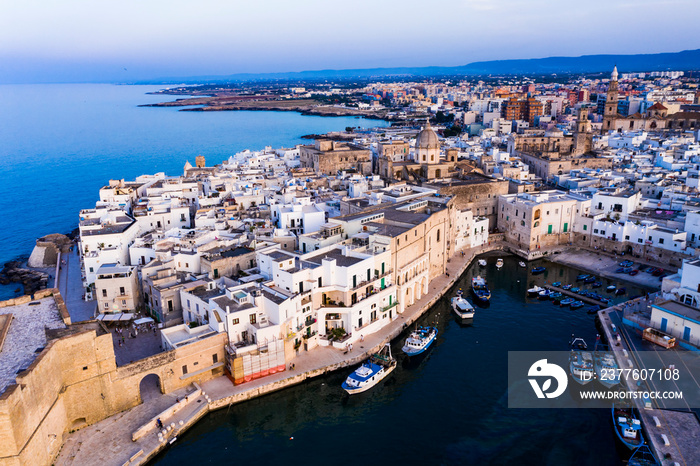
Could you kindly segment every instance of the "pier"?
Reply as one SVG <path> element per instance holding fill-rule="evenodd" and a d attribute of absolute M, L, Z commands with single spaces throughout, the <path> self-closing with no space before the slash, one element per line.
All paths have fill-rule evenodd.
<path fill-rule="evenodd" d="M 561 293 L 562 294 L 583 302 L 587 304 L 598 305 L 602 308 L 606 308 L 607 304 L 589 297 L 580 295 L 576 293 L 557 287 L 550 285 L 545 285 L 544 288 Z"/>
<path fill-rule="evenodd" d="M 689 466 L 700 464 L 700 423 L 696 415 L 690 411 L 662 409 L 657 406 L 653 408 L 645 408 L 643 400 L 637 399 L 634 403 L 639 412 L 647 443 L 663 466 L 685 465 Z M 643 365 L 636 355 L 637 348 L 631 339 L 642 338 L 635 334 L 631 334 L 622 321 L 621 312 L 622 306 L 646 306 L 650 303 L 644 298 L 639 298 L 623 304 L 599 311 L 598 315 L 604 332 L 617 361 L 618 367 L 628 369 L 644 369 Z M 657 387 L 639 387 L 630 380 L 626 380 L 623 376 L 621 380 L 624 388 L 629 391 L 646 390 L 657 390 Z M 618 331 L 613 331 L 613 324 Z"/>

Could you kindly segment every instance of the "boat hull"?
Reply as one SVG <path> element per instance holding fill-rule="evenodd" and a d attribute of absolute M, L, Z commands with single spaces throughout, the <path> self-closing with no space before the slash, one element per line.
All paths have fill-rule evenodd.
<path fill-rule="evenodd" d="M 374 380 L 369 381 L 365 384 L 359 387 L 350 387 L 344 382 L 341 387 L 350 395 L 361 393 L 366 391 L 378 384 L 382 380 L 388 376 L 396 367 L 396 361 L 391 365 L 385 368 L 376 375 Z"/>
<path fill-rule="evenodd" d="M 426 344 L 419 348 L 415 348 L 405 345 L 401 350 L 408 356 L 416 356 L 421 354 L 428 350 L 431 346 L 435 340 L 437 336 L 437 331 L 435 330 L 431 335 Z"/>

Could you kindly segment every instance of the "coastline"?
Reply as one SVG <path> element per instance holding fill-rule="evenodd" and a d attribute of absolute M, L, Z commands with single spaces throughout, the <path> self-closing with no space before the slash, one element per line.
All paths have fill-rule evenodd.
<path fill-rule="evenodd" d="M 465 252 L 465 256 L 454 255 L 447 267 L 449 276 L 443 275 L 431 281 L 429 291 L 386 326 L 383 333 L 367 335 L 363 344 L 353 351 L 344 353 L 332 347 L 320 347 L 295 359 L 295 368 L 293 374 L 288 370 L 236 386 L 225 375 L 201 384 L 202 396 L 189 400 L 192 409 L 183 409 L 181 415 L 170 418 L 164 423 L 174 426 L 163 441 L 158 441 L 155 430 L 134 441 L 131 435 L 152 420 L 152 414 L 123 424 L 118 433 L 111 431 L 110 438 L 118 448 L 112 449 L 110 458 L 115 464 L 144 465 L 163 451 L 170 440 L 179 436 L 210 412 L 299 384 L 306 380 L 358 364 L 396 338 L 441 299 L 456 283 L 478 255 L 493 251 L 502 251 L 506 249 L 501 235 L 496 234 L 490 244 Z M 124 417 L 121 413 L 84 428 L 69 435 L 56 459 L 55 464 L 70 464 L 77 461 L 83 464 L 105 465 L 112 462 L 94 456 L 95 450 L 90 448 L 90 442 L 98 446 L 102 440 L 100 431 L 110 432 L 107 426 L 114 426 L 116 417 Z M 148 407 L 146 402 L 127 411 L 144 411 Z M 176 392 L 160 396 L 173 398 Z M 81 452 L 81 445 L 90 450 Z"/>

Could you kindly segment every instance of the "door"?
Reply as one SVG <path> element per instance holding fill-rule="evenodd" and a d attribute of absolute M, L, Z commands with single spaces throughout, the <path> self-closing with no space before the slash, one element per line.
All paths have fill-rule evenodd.
<path fill-rule="evenodd" d="M 382 290 L 385 288 L 385 278 L 382 278 L 381 281 L 380 286 Z"/>
<path fill-rule="evenodd" d="M 550 223 L 548 226 L 548 234 L 552 234 L 553 227 Z"/>
<path fill-rule="evenodd" d="M 690 341 L 691 332 L 691 328 L 689 327 L 684 327 L 684 330 L 683 339 L 687 341 Z"/>
<path fill-rule="evenodd" d="M 381 267 L 381 274 L 383 275 L 385 272 L 385 263 L 382 262 Z"/>
<path fill-rule="evenodd" d="M 359 318 L 358 323 L 358 328 L 361 327 L 362 327 L 362 318 Z"/>
<path fill-rule="evenodd" d="M 564 223 L 563 231 L 565 234 L 568 230 L 568 223 Z"/>
<path fill-rule="evenodd" d="M 663 332 L 665 332 L 667 331 L 667 327 L 668 321 L 666 318 L 662 318 L 661 321 L 661 329 L 659 329 Z"/>

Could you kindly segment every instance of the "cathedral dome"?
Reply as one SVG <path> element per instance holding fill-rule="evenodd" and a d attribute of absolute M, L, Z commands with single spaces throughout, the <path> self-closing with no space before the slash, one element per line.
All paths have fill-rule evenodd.
<path fill-rule="evenodd" d="M 417 135 L 415 145 L 416 149 L 440 149 L 439 141 L 437 135 L 428 122 L 427 126 L 422 129 Z"/>

